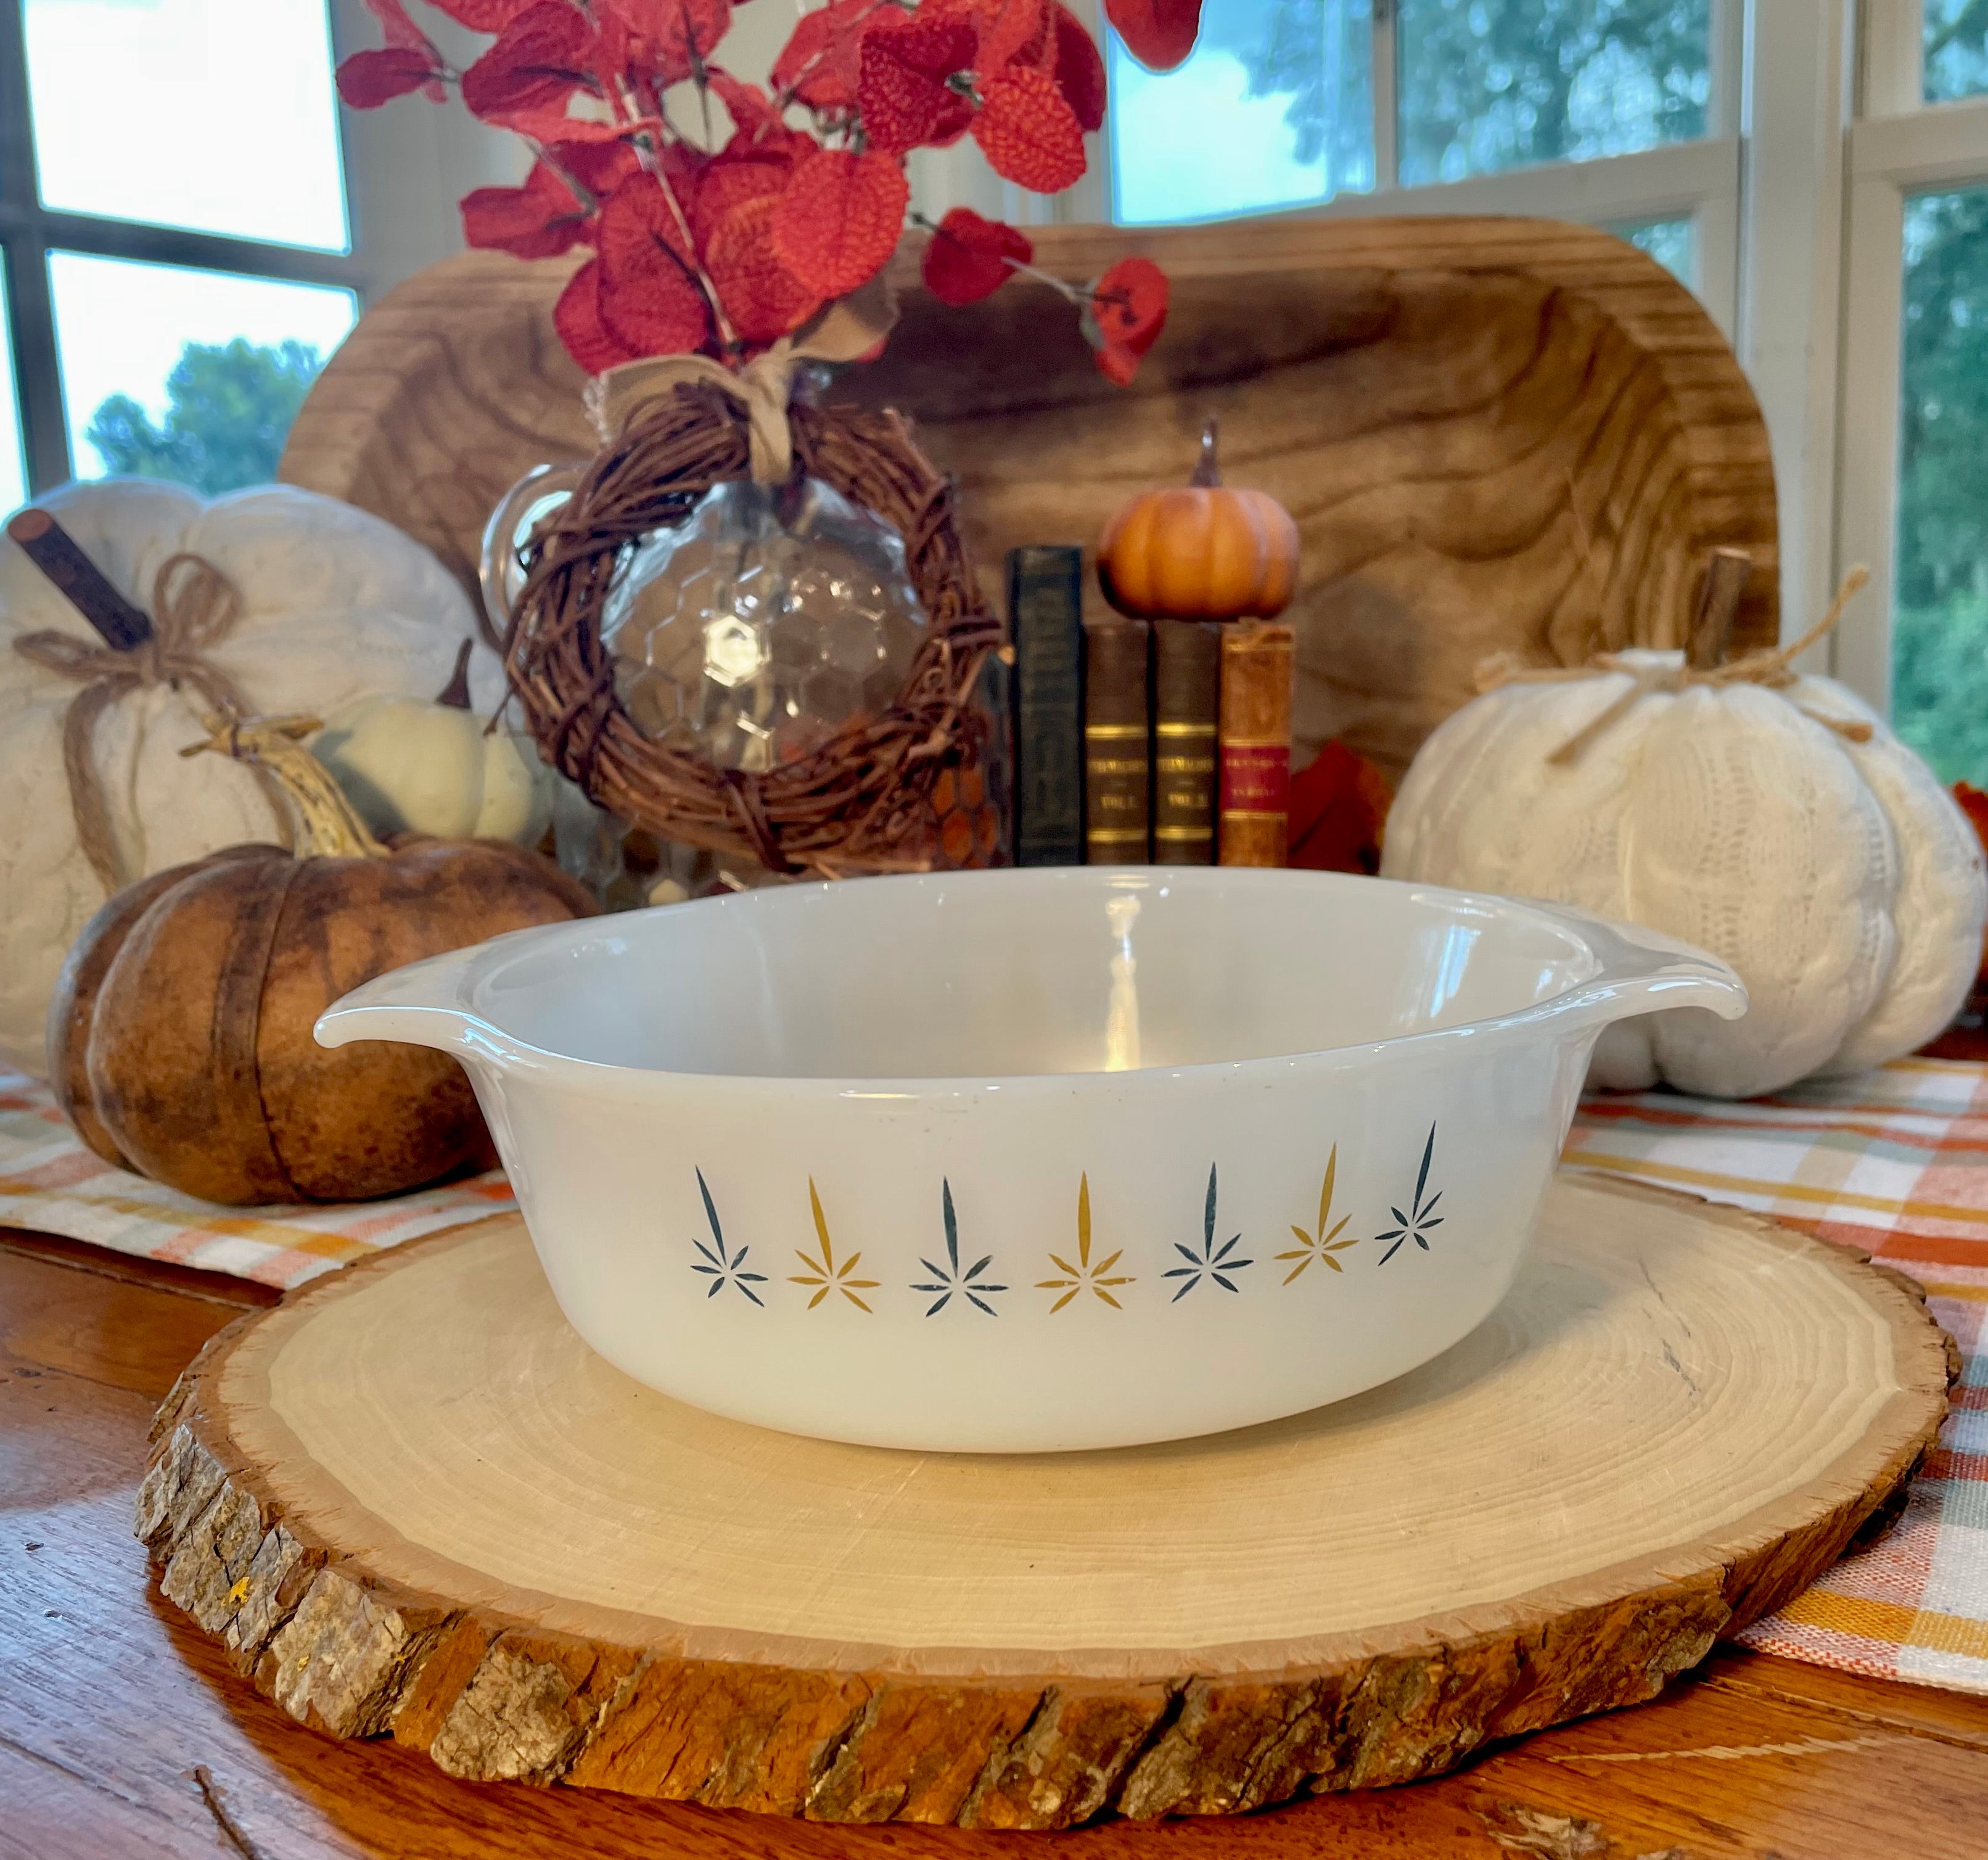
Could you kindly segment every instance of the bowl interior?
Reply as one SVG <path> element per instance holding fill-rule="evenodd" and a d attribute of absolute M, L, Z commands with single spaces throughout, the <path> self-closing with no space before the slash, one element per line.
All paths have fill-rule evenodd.
<path fill-rule="evenodd" d="M 1552 997 L 1596 972 L 1598 960 L 1575 932 L 1526 907 L 1362 878 L 1279 871 L 1068 868 L 921 875 L 769 889 L 531 933 L 473 974 L 470 1005 L 499 1027 L 540 1049 L 614 1066 L 705 1074 L 860 1079 L 1013 1077 L 1242 1060 L 1344 1047 L 1496 1016 Z"/>

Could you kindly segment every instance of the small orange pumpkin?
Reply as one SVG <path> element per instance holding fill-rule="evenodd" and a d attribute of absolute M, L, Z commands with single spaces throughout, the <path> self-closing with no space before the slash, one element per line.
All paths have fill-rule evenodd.
<path fill-rule="evenodd" d="M 1217 425 L 1211 417 L 1202 431 L 1200 456 L 1188 487 L 1143 493 L 1123 506 L 1107 526 L 1099 546 L 1098 573 L 1106 597 L 1121 611 L 1133 617 L 1205 620 L 1274 617 L 1287 606 L 1293 596 L 1300 550 L 1299 532 L 1290 513 L 1266 492 L 1222 486 L 1216 463 Z"/>

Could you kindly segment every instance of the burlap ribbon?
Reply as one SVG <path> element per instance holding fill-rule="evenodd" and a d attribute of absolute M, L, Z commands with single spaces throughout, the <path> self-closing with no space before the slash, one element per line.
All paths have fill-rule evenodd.
<path fill-rule="evenodd" d="M 228 635 L 241 617 L 241 594 L 221 570 L 197 553 L 181 552 L 168 557 L 154 577 L 151 606 L 152 637 L 132 649 L 122 650 L 51 628 L 16 637 L 13 649 L 29 661 L 83 686 L 69 705 L 63 725 L 63 761 L 79 840 L 85 855 L 106 891 L 115 892 L 138 875 L 125 871 L 93 748 L 96 724 L 106 708 L 133 692 L 162 685 L 198 692 L 209 710 L 237 715 L 245 708 L 242 694 L 225 674 L 202 656 Z"/>
<path fill-rule="evenodd" d="M 1556 683 L 1589 678 L 1598 673 L 1621 672 L 1633 681 L 1613 702 L 1547 755 L 1547 762 L 1561 765 L 1574 761 L 1589 744 L 1621 718 L 1646 694 L 1680 692 L 1692 686 L 1719 688 L 1745 682 L 1772 688 L 1787 687 L 1798 680 L 1792 663 L 1834 629 L 1849 601 L 1868 581 L 1868 572 L 1861 564 L 1848 571 L 1824 617 L 1797 641 L 1780 648 L 1758 651 L 1726 665 L 1699 669 L 1682 662 L 1659 665 L 1632 661 L 1615 653 L 1598 654 L 1579 667 L 1527 668 L 1510 654 L 1498 654 L 1477 666 L 1475 681 L 1480 695 L 1511 684 Z M 1871 725 L 1797 705 L 1803 714 L 1850 741 L 1867 742 L 1873 734 Z"/>
<path fill-rule="evenodd" d="M 796 374 L 808 362 L 837 363 L 855 360 L 878 347 L 893 327 L 898 312 L 894 291 L 881 273 L 850 296 L 833 302 L 795 334 L 781 339 L 738 371 L 703 355 L 671 355 L 647 358 L 610 370 L 588 383 L 585 408 L 603 445 L 611 443 L 635 407 L 683 384 L 708 384 L 742 404 L 748 415 L 752 478 L 762 485 L 784 483 L 792 472 L 793 453 L 788 411 Z"/>

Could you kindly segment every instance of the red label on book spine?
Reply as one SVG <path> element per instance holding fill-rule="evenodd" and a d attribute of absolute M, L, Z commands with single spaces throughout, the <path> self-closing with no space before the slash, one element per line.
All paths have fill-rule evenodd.
<path fill-rule="evenodd" d="M 1239 812 L 1282 814 L 1287 811 L 1290 753 L 1286 746 L 1225 743 L 1222 746 L 1220 809 L 1225 813 Z"/>

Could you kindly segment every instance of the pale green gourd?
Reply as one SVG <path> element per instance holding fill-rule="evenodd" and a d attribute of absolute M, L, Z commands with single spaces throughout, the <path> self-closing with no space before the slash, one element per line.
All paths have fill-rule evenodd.
<path fill-rule="evenodd" d="M 363 698 L 332 716 L 312 747 L 374 833 L 384 836 L 405 831 L 446 839 L 481 838 L 536 845 L 550 823 L 554 779 L 527 737 L 489 725 L 470 709 L 465 672 L 470 649 L 466 641 L 448 686 L 432 702 L 396 696 Z"/>

